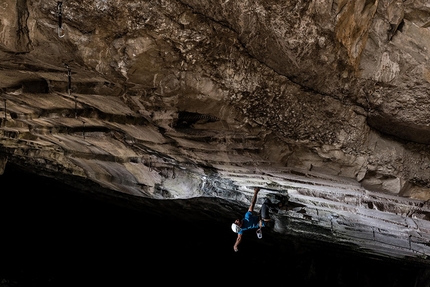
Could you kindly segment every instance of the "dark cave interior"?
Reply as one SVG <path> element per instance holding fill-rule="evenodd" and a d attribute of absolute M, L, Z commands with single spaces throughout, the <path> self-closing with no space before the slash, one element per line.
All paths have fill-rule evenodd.
<path fill-rule="evenodd" d="M 425 267 L 363 257 L 336 249 L 331 246 L 313 246 L 295 238 L 281 246 L 271 239 L 272 233 L 267 232 L 261 241 L 251 234 L 246 234 L 239 252 L 235 253 L 232 248 L 235 240 L 235 235 L 224 220 L 198 221 L 194 224 L 174 216 L 175 212 L 165 212 L 166 216 L 155 216 L 143 207 L 130 209 L 126 205 L 103 201 L 76 191 L 60 182 L 25 172 L 9 165 L 0 179 L 0 217 L 1 235 L 0 286 L 69 286 L 111 283 L 115 282 L 127 286 L 155 280 L 159 283 L 175 281 L 199 284 L 203 281 L 214 282 L 257 282 L 289 285 L 293 282 L 305 286 L 328 284 L 332 286 L 427 286 L 428 271 Z"/>

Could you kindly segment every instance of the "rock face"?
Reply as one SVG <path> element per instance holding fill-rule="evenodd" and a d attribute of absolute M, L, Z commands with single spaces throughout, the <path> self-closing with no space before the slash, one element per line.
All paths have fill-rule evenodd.
<path fill-rule="evenodd" d="M 267 196 L 284 207 L 272 210 L 275 221 L 273 233 L 280 237 L 295 236 L 338 244 L 368 254 L 425 263 L 430 252 L 429 200 L 430 196 L 430 125 L 428 92 L 430 85 L 430 5 L 425 1 L 364 0 L 312 1 L 228 1 L 161 0 L 141 1 L 105 0 L 88 1 L 3 0 L 0 6 L 0 86 L 1 90 L 0 171 L 4 171 L 10 164 L 43 176 L 56 178 L 83 191 L 129 198 L 131 204 L 156 199 L 189 199 L 181 202 L 182 206 L 211 217 L 234 219 L 249 203 L 254 187 L 260 187 L 262 197 Z M 203 208 L 190 199 L 208 197 L 218 203 Z"/>

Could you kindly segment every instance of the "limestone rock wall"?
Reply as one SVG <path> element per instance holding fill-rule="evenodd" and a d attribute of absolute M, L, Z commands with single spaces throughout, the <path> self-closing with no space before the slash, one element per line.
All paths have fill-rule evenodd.
<path fill-rule="evenodd" d="M 288 215 L 303 223 L 311 218 L 332 233 L 329 217 L 331 210 L 341 214 L 346 221 L 361 208 L 371 212 L 391 212 L 395 227 L 406 218 L 416 218 L 416 229 L 425 234 L 428 212 L 426 202 L 430 197 L 430 155 L 428 148 L 430 137 L 428 110 L 428 50 L 430 46 L 429 4 L 424 1 L 369 1 L 359 0 L 278 2 L 261 0 L 235 1 L 154 0 L 142 1 L 98 0 L 61 1 L 61 30 L 58 1 L 32 0 L 7 1 L 0 3 L 0 80 L 1 96 L 0 163 L 17 165 L 45 176 L 55 177 L 89 192 L 112 190 L 138 198 L 174 199 L 210 196 L 246 205 L 253 187 L 259 186 L 304 208 L 309 215 L 298 215 L 299 209 L 285 210 L 285 217 L 279 216 L 278 232 L 286 232 Z M 374 222 L 362 213 L 357 229 L 368 232 Z M 400 244 L 406 244 L 413 225 L 408 223 Z M 347 200 L 378 192 L 368 200 Z M 426 254 L 427 248 L 418 240 L 420 252 Z M 315 190 L 308 185 L 319 184 L 324 188 Z M 388 234 L 396 234 L 397 230 L 390 225 Z M 391 196 L 407 201 L 400 205 Z M 335 196 L 326 195 L 326 189 L 334 191 Z M 349 188 L 354 195 L 344 195 Z"/>
<path fill-rule="evenodd" d="M 22 0 L 14 1 L 6 0 L 1 3 L 0 10 L 1 21 L 0 24 L 0 36 L 1 50 L 16 53 L 29 52 L 31 49 L 31 40 L 29 37 L 29 30 L 28 23 L 29 13 L 26 0 Z"/>

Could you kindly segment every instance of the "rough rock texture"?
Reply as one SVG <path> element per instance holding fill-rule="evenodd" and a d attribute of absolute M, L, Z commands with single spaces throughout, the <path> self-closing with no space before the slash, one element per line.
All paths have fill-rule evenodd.
<path fill-rule="evenodd" d="M 130 202 L 145 202 L 149 199 L 189 199 L 197 197 L 215 198 L 217 203 L 208 208 L 182 200 L 183 207 L 211 217 L 234 218 L 249 202 L 253 187 L 262 187 L 262 193 L 284 206 L 273 211 L 275 222 L 273 231 L 282 243 L 283 236 L 294 236 L 331 242 L 365 253 L 426 263 L 430 250 L 430 200 L 430 127 L 428 91 L 430 86 L 430 5 L 427 1 L 359 0 L 320 1 L 220 0 L 154 0 L 148 1 L 100 0 L 63 1 L 60 30 L 57 1 L 35 0 L 3 0 L 0 6 L 0 83 L 1 93 L 0 172 L 12 164 L 43 176 L 54 177 L 83 191 L 130 198 Z"/>

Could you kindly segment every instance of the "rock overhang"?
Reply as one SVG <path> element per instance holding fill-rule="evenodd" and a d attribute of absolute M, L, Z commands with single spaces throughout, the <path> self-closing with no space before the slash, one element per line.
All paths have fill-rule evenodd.
<path fill-rule="evenodd" d="M 2 161 L 28 168 L 46 176 L 68 178 L 68 182 L 92 182 L 102 190 L 128 194 L 134 198 L 179 199 L 206 197 L 222 199 L 233 204 L 232 210 L 249 205 L 250 190 L 255 186 L 261 187 L 264 195 L 284 198 L 290 206 L 274 213 L 276 223 L 274 231 L 282 235 L 295 235 L 354 246 L 361 252 L 426 262 L 428 252 L 428 153 L 426 144 L 415 135 L 426 132 L 426 97 L 415 97 L 413 91 L 416 85 L 422 92 L 428 84 L 424 73 L 413 79 L 407 73 L 412 66 L 422 70 L 414 61 L 427 47 L 422 40 L 410 59 L 400 45 L 390 45 L 417 32 L 408 28 L 415 21 L 408 16 L 403 28 L 388 41 L 382 33 L 386 15 L 371 5 L 357 11 L 352 0 L 342 7 L 329 7 L 322 3 L 293 9 L 303 16 L 281 26 L 290 37 L 283 39 L 276 30 L 266 34 L 280 19 L 269 13 L 282 8 L 281 4 L 255 3 L 256 7 L 237 4 L 229 10 L 221 2 L 213 1 L 211 11 L 194 1 L 149 2 L 137 3 L 130 1 L 123 7 L 108 1 L 99 7 L 87 1 L 64 2 L 65 37 L 59 39 L 56 33 L 55 1 L 21 1 L 9 18 L 12 24 L 3 26 L 4 31 L 22 25 L 25 38 L 4 32 L 2 40 L 2 112 L 1 147 Z M 360 27 L 353 42 L 344 38 L 351 25 Z M 390 7 L 396 11 L 426 8 L 415 3 L 400 7 Z M 366 11 L 366 21 L 351 22 L 354 13 Z M 72 89 L 68 90 L 65 62 L 72 70 Z M 400 88 L 404 88 L 402 99 L 391 95 Z M 309 35 L 317 36 L 318 41 L 303 41 Z M 317 22 L 318 16 L 331 15 L 322 22 Z M 419 31 L 425 37 L 428 28 L 422 26 Z M 379 65 L 366 65 L 374 57 Z M 5 1 L 7 7 L 14 7 L 14 1 Z M 364 41 L 370 34 L 372 43 Z M 361 75 L 356 69 L 362 63 Z M 310 24 L 313 29 L 301 29 Z M 221 216 L 222 211 L 211 211 Z"/>

